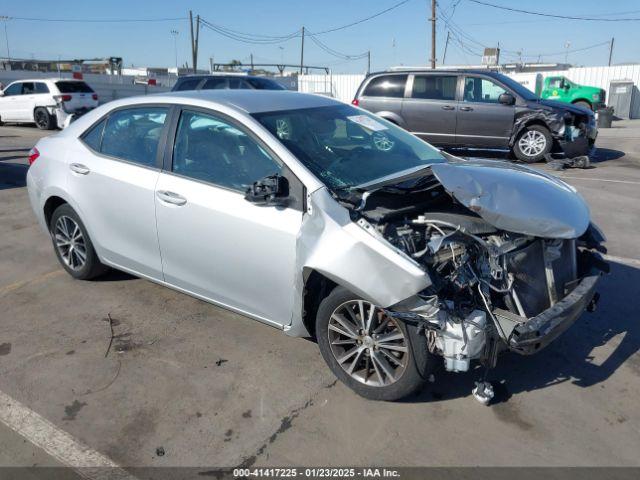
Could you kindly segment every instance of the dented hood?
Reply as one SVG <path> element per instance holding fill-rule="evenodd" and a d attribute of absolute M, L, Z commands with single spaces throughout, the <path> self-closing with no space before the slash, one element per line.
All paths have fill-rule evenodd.
<path fill-rule="evenodd" d="M 462 204 L 482 217 L 485 221 L 502 230 L 545 238 L 577 238 L 585 232 L 589 224 L 590 216 L 589 208 L 580 194 L 572 187 L 555 177 L 526 167 L 498 161 L 472 160 L 454 160 L 446 163 L 432 165 L 431 169 L 436 178 L 450 194 Z"/>

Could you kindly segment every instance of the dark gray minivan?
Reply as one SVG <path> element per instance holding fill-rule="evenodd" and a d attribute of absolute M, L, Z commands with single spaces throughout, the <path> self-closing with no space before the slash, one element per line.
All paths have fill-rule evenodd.
<path fill-rule="evenodd" d="M 588 154 L 594 145 L 597 132 L 593 113 L 580 107 L 541 99 L 511 78 L 495 72 L 471 70 L 417 70 L 413 71 L 388 71 L 369 75 L 360 86 L 352 103 L 376 114 L 406 129 L 432 144 L 447 147 L 497 148 L 511 150 L 518 159 L 527 162 L 539 161 L 554 148 L 561 149 L 569 157 Z"/>

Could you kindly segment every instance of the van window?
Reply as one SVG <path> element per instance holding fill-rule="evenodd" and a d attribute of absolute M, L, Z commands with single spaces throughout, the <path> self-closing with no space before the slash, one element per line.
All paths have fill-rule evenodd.
<path fill-rule="evenodd" d="M 455 100 L 456 92 L 457 76 L 453 75 L 442 76 L 440 75 L 415 75 L 412 90 L 412 98 L 440 100 Z"/>
<path fill-rule="evenodd" d="M 363 92 L 363 96 L 384 97 L 402 98 L 404 95 L 404 91 L 408 75 L 385 75 L 383 76 L 377 77 L 371 80 Z"/>
<path fill-rule="evenodd" d="M 499 96 L 507 91 L 504 88 L 490 80 L 478 77 L 466 77 L 465 82 L 464 94 L 463 101 L 468 102 L 495 103 L 499 103 Z"/>
<path fill-rule="evenodd" d="M 109 115 L 102 139 L 101 153 L 149 167 L 155 167 L 157 150 L 160 138 L 167 115 L 168 108 L 162 107 L 141 107 L 115 111 Z"/>

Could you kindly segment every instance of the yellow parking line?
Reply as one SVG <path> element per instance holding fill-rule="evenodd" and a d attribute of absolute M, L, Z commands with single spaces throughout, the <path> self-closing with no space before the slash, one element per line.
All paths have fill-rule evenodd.
<path fill-rule="evenodd" d="M 0 296 L 4 296 L 6 294 L 21 288 L 26 285 L 38 283 L 42 281 L 46 280 L 59 274 L 65 271 L 61 269 L 45 273 L 31 279 L 15 282 L 6 286 L 0 287 Z"/>

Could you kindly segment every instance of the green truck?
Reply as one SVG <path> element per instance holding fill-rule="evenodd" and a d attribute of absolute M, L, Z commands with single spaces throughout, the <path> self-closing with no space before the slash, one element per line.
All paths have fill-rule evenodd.
<path fill-rule="evenodd" d="M 569 103 L 595 111 L 606 106 L 605 101 L 606 91 L 600 88 L 589 86 L 580 85 L 571 81 L 567 78 L 563 76 L 549 76 L 544 79 L 540 92 L 536 92 L 541 98 Z"/>

